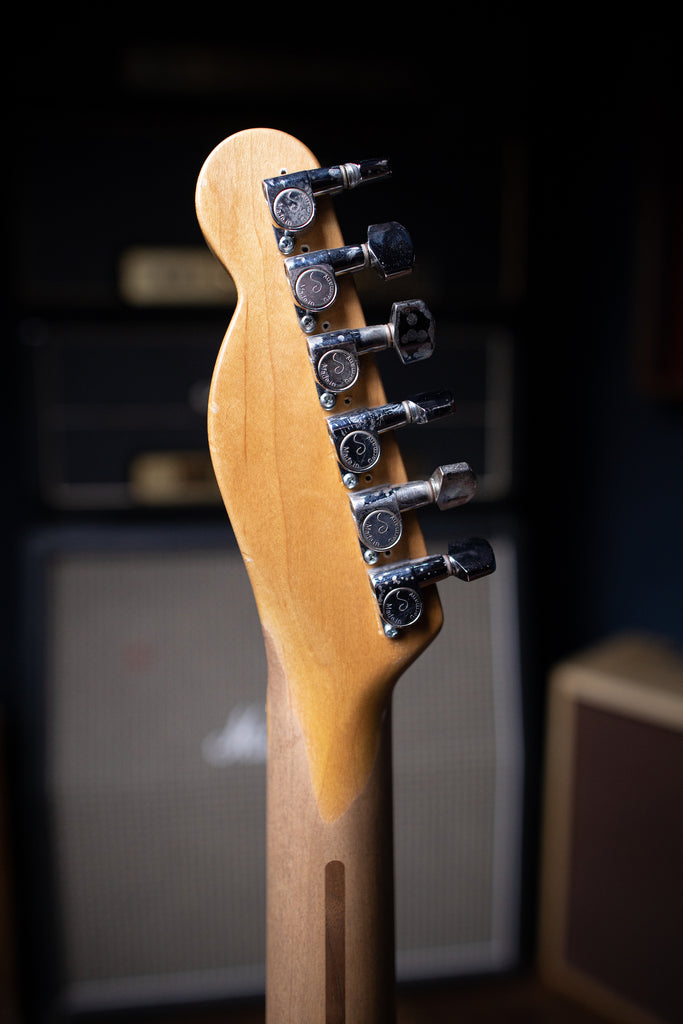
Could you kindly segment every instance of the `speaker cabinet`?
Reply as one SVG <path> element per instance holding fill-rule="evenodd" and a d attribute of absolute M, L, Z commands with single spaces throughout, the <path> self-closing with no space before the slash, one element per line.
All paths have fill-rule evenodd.
<path fill-rule="evenodd" d="M 617 637 L 558 666 L 551 677 L 547 753 L 539 966 L 547 983 L 620 1024 L 674 1024 L 683 1020 L 683 990 L 680 982 L 683 905 L 683 815 L 683 657 L 656 638 L 629 635 Z"/>
<path fill-rule="evenodd" d="M 24 695 L 27 712 L 26 763 L 35 768 L 26 806 L 32 808 L 28 889 L 33 897 L 31 986 L 60 1018 L 79 1011 L 187 1003 L 261 993 L 264 985 L 265 915 L 264 895 L 265 857 L 266 662 L 258 619 L 243 563 L 226 522 L 219 526 L 139 527 L 52 532 L 37 538 L 31 549 L 28 597 L 30 680 Z M 395 809 L 398 971 L 400 980 L 501 971 L 518 962 L 523 762 L 515 541 L 508 532 L 490 536 L 496 550 L 499 571 L 469 587 L 452 580 L 441 586 L 446 624 L 439 638 L 398 684 L 394 703 Z"/>

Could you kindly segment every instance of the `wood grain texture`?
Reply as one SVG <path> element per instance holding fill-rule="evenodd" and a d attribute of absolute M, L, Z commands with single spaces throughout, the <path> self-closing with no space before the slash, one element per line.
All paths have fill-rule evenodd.
<path fill-rule="evenodd" d="M 319 166 L 315 157 L 293 137 L 268 129 L 253 129 L 228 138 L 210 154 L 199 176 L 196 201 L 198 218 L 209 245 L 232 276 L 238 292 L 237 307 L 216 363 L 209 401 L 209 443 L 218 483 L 249 574 L 272 663 L 276 660 L 287 681 L 288 696 L 302 730 L 315 799 L 322 820 L 333 821 L 344 813 L 368 783 L 378 750 L 382 721 L 394 682 L 441 628 L 441 607 L 434 587 L 426 595 L 426 610 L 419 624 L 396 641 L 385 638 L 367 576 L 349 505 L 314 384 L 314 378 L 262 188 L 264 177 Z M 339 296 L 327 318 L 331 329 L 365 324 L 351 274 L 340 278 Z M 311 249 L 333 248 L 344 244 L 331 202 L 318 201 L 318 218 L 304 240 Z M 364 357 L 360 381 L 346 397 L 350 408 L 381 404 L 386 399 L 373 359 Z M 373 482 L 403 482 L 407 476 L 394 438 L 385 434 L 381 463 L 373 472 Z M 403 538 L 392 558 L 418 557 L 426 552 L 417 520 L 408 514 Z"/>

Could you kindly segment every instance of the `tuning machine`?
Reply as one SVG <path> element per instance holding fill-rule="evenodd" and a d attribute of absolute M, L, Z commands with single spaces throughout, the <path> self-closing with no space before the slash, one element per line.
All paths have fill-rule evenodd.
<path fill-rule="evenodd" d="M 338 290 L 337 277 L 343 274 L 373 268 L 383 279 L 388 280 L 402 276 L 411 272 L 414 264 L 414 248 L 409 233 L 401 224 L 392 221 L 369 226 L 365 243 L 303 253 L 288 257 L 284 262 L 285 269 L 299 312 L 300 322 L 303 330 L 308 333 L 315 329 L 317 314 L 331 306 L 336 299 Z"/>
<path fill-rule="evenodd" d="M 371 408 L 362 408 L 327 417 L 328 431 L 336 449 L 338 459 L 345 473 L 346 484 L 354 488 L 357 482 L 355 474 L 366 472 L 376 465 L 381 455 L 380 434 L 409 424 L 425 424 L 453 413 L 455 405 L 451 391 L 440 390 L 413 396 L 399 403 L 391 403 Z"/>
<path fill-rule="evenodd" d="M 495 571 L 495 555 L 488 541 L 477 536 L 449 544 L 447 554 L 428 555 L 418 559 L 401 561 L 385 568 L 369 570 L 368 574 L 387 636 L 396 638 L 401 630 L 415 624 L 420 617 L 423 609 L 422 588 L 453 576 L 468 582 L 484 577 Z"/>
<path fill-rule="evenodd" d="M 279 249 L 285 254 L 291 253 L 295 243 L 294 236 L 306 230 L 313 223 L 316 213 L 316 198 L 324 195 L 332 197 L 347 189 L 352 189 L 362 184 L 386 178 L 391 175 L 390 162 L 386 159 L 372 159 L 354 163 L 349 163 L 288 173 L 284 172 L 280 175 L 263 181 L 263 189 L 270 208 Z"/>
<path fill-rule="evenodd" d="M 477 483 L 475 474 L 466 462 L 439 466 L 428 479 L 411 481 L 398 485 L 367 489 L 354 493 L 349 496 L 360 539 L 366 550 L 366 560 L 371 561 L 374 553 L 389 550 L 397 544 L 402 534 L 402 513 L 433 503 L 443 511 L 469 502 L 475 496 Z"/>
<path fill-rule="evenodd" d="M 309 355 L 315 371 L 317 381 L 325 394 L 333 396 L 350 388 L 356 383 L 359 375 L 359 356 L 380 351 L 393 347 L 402 363 L 406 365 L 429 358 L 433 354 L 435 329 L 433 315 L 422 300 L 406 300 L 393 303 L 389 323 L 352 329 L 344 329 L 311 336 L 307 340 Z"/>

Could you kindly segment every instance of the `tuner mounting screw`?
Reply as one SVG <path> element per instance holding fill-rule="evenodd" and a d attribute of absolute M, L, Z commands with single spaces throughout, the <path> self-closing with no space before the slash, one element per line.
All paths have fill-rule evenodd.
<path fill-rule="evenodd" d="M 385 622 L 383 625 L 385 635 L 390 639 L 394 639 L 398 637 L 400 631 L 396 627 L 389 624 Z"/>
<path fill-rule="evenodd" d="M 363 552 L 364 559 L 367 564 L 372 565 L 376 564 L 379 558 L 378 552 L 368 549 Z"/>
<path fill-rule="evenodd" d="M 336 402 L 336 395 L 329 392 L 323 392 L 320 396 L 320 403 L 323 408 L 327 409 L 331 409 L 335 406 Z"/>
<path fill-rule="evenodd" d="M 344 474 L 342 478 L 343 482 L 347 489 L 351 490 L 358 486 L 358 477 L 354 474 L 349 472 Z"/>
<path fill-rule="evenodd" d="M 278 245 L 279 250 L 284 254 L 287 255 L 291 254 L 295 246 L 295 239 L 291 234 L 285 233 L 280 239 Z"/>

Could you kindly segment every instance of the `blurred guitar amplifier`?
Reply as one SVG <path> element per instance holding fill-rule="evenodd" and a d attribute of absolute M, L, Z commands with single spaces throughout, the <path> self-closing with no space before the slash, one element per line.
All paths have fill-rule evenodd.
<path fill-rule="evenodd" d="M 29 924 L 22 952 L 30 999 L 67 1020 L 73 1013 L 223 1000 L 263 992 L 265 943 L 265 853 L 266 663 L 261 630 L 244 566 L 226 521 L 219 526 L 59 528 L 36 537 L 30 547 L 26 580 L 27 666 L 20 697 L 19 762 L 12 777 L 21 783 L 26 831 L 19 839 L 24 921 Z M 451 580 L 440 588 L 448 626 L 398 684 L 394 703 L 395 808 L 398 974 L 404 980 L 504 972 L 520 961 L 524 765 L 516 537 L 505 523 L 476 523 L 494 543 L 499 570 L 470 588 Z M 426 519 L 425 532 L 432 549 L 445 542 Z M 470 532 L 474 522 L 458 515 L 457 531 Z"/>
<path fill-rule="evenodd" d="M 619 1024 L 678 1024 L 683 1018 L 683 991 L 680 981 L 683 904 L 683 656 L 658 639 L 631 635 L 617 637 L 558 666 L 551 679 L 548 733 L 539 962 L 545 982 Z"/>
<path fill-rule="evenodd" d="M 23 325 L 22 334 L 31 367 L 37 475 L 34 487 L 50 509 L 83 511 L 219 505 L 220 497 L 211 467 L 206 436 L 206 411 L 211 374 L 233 310 L 223 308 L 221 314 L 123 317 L 104 320 L 32 319 Z M 438 350 L 429 362 L 432 383 L 436 373 L 456 392 L 456 415 L 430 428 L 434 465 L 465 459 L 478 470 L 480 500 L 499 500 L 510 496 L 515 474 L 513 464 L 515 357 L 512 333 L 497 326 L 442 325 Z M 420 390 L 420 366 L 411 366 L 409 377 L 391 353 L 387 353 L 385 380 L 393 392 L 389 400 L 399 400 Z M 410 445 L 418 443 L 404 431 L 401 448 L 408 469 L 422 474 L 421 449 L 414 453 Z M 155 256 L 153 266 L 164 260 Z"/>

